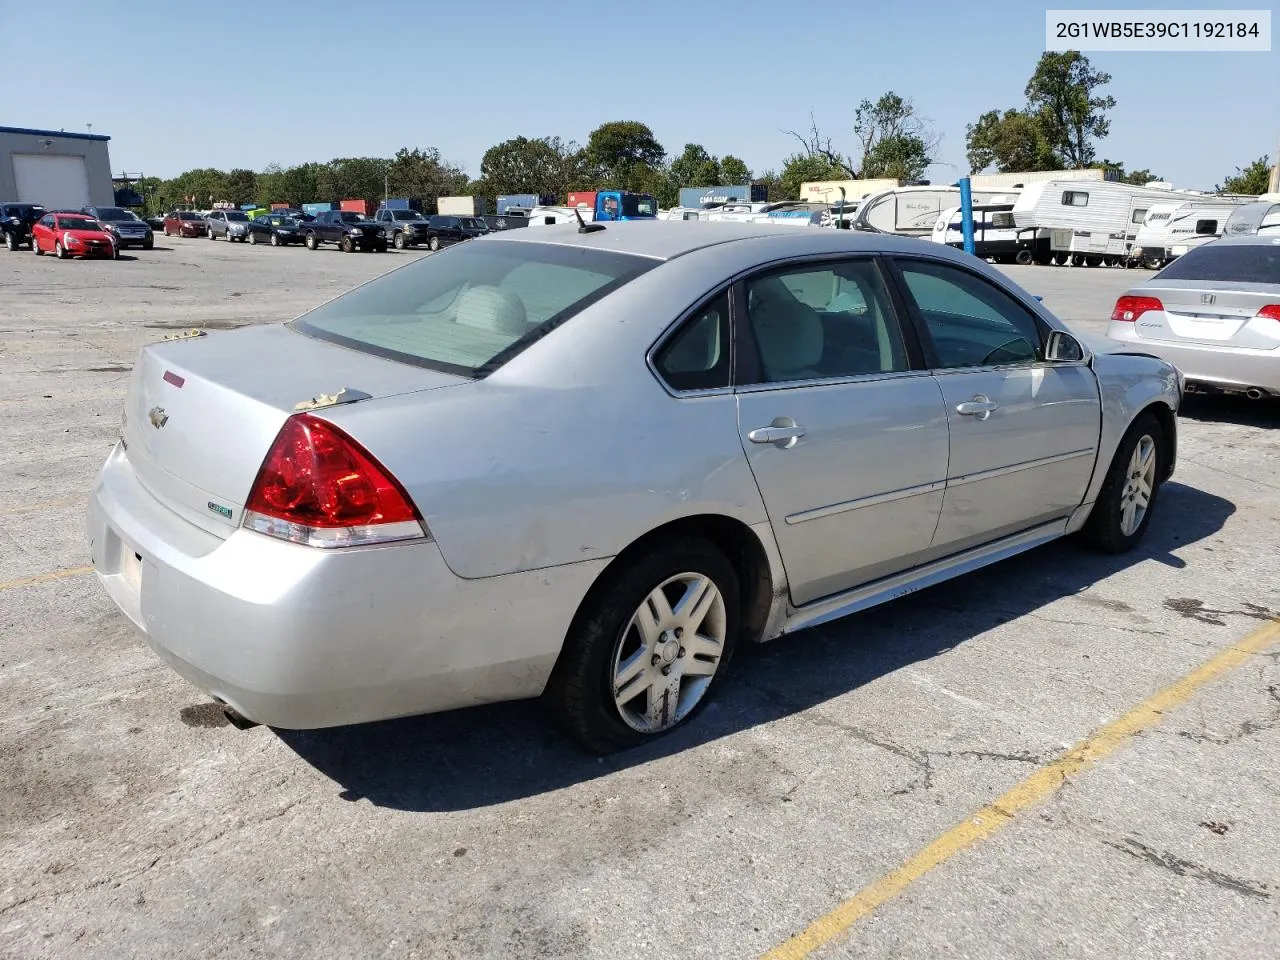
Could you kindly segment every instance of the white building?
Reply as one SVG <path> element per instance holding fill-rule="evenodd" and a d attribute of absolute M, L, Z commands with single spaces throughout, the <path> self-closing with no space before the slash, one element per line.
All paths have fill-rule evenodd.
<path fill-rule="evenodd" d="M 37 203 L 49 209 L 77 209 L 89 205 L 111 206 L 115 200 L 107 143 L 111 139 L 103 134 L 72 133 L 0 126 L 0 201 Z"/>

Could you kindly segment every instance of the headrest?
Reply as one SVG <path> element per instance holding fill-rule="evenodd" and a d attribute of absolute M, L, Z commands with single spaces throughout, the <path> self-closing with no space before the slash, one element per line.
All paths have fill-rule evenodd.
<path fill-rule="evenodd" d="M 822 319 L 815 310 L 793 299 L 787 301 L 770 301 L 758 304 L 751 311 L 752 322 L 765 371 L 772 380 L 798 379 L 796 374 L 803 371 L 812 376 L 811 369 L 821 360 L 824 343 Z"/>
<path fill-rule="evenodd" d="M 524 304 L 517 296 L 496 286 L 474 286 L 466 289 L 459 295 L 454 320 L 459 324 L 519 338 L 529 331 Z"/>

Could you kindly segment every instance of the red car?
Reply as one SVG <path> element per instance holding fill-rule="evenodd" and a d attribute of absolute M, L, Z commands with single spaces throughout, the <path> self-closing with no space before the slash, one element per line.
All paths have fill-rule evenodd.
<path fill-rule="evenodd" d="M 59 258 L 76 257 L 86 258 L 93 256 L 111 258 L 118 258 L 119 252 L 112 238 L 97 221 L 83 214 L 69 213 L 48 213 L 33 225 L 33 250 L 37 256 L 49 251 Z"/>
<path fill-rule="evenodd" d="M 163 232 L 165 236 L 193 237 L 204 237 L 207 233 L 207 225 L 204 219 L 200 214 L 193 211 L 172 211 L 165 216 L 163 223 Z"/>

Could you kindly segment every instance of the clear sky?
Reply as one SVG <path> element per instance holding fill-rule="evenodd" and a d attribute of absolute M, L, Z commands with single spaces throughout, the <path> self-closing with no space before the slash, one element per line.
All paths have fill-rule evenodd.
<path fill-rule="evenodd" d="M 127 0 L 119 2 L 0 0 L 5 80 L 0 100 L 0 124 L 108 133 L 113 170 L 167 177 L 196 166 L 253 168 L 346 156 L 388 156 L 401 146 L 433 146 L 476 177 L 484 149 L 509 137 L 557 135 L 582 142 L 599 122 L 626 119 L 647 122 L 670 154 L 695 141 L 716 154 L 735 153 L 757 172 L 779 166 L 795 145 L 782 130 L 806 126 L 810 112 L 845 151 L 852 150 L 851 122 L 856 102 L 891 89 L 912 99 L 943 137 L 931 178 L 948 181 L 963 172 L 965 125 L 987 109 L 1022 106 L 1024 86 L 1044 48 L 1044 10 L 1107 4 L 901 0 L 884 2 L 655 0 L 633 6 L 583 0 L 255 0 Z M 1112 74 L 1112 129 L 1098 156 L 1149 169 L 1183 187 L 1208 187 L 1262 154 L 1275 155 L 1280 132 L 1280 56 L 1275 53 L 1093 53 L 1093 65 Z M 1269 3 L 1162 0 L 1161 7 L 1267 8 Z"/>

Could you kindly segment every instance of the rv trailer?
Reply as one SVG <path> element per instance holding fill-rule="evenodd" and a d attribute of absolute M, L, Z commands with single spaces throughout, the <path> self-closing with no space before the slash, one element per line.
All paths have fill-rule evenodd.
<path fill-rule="evenodd" d="M 1262 199 L 1240 205 L 1232 212 L 1224 227 L 1224 235 L 1233 236 L 1280 233 L 1280 197 L 1271 200 L 1271 195 L 1264 195 Z"/>
<path fill-rule="evenodd" d="M 860 202 L 857 214 L 853 218 L 853 229 L 929 238 L 942 211 L 959 203 L 960 192 L 958 187 L 951 186 L 932 185 L 900 187 L 867 197 Z M 973 204 L 1012 203 L 1017 196 L 1017 191 L 1004 190 L 1000 191 L 972 190 L 971 195 Z"/>
<path fill-rule="evenodd" d="M 1246 202 L 1248 197 L 1223 197 L 1155 203 L 1150 207 L 1143 223 L 1135 234 L 1129 258 L 1153 269 L 1158 269 L 1189 250 L 1222 236 L 1228 219 L 1235 210 Z"/>
<path fill-rule="evenodd" d="M 1184 202 L 1206 196 L 1195 192 L 1168 188 L 1141 187 L 1112 181 L 1051 180 L 1027 185 L 1014 203 L 1013 214 L 1020 236 L 1026 231 L 1049 230 L 1052 262 L 1078 265 L 1094 265 L 1122 263 L 1128 259 L 1135 236 L 1153 205 L 1160 202 Z"/>
<path fill-rule="evenodd" d="M 1047 263 L 1049 255 L 1049 239 L 1047 231 L 1038 231 L 1039 237 L 1020 237 L 1013 220 L 1013 203 L 975 204 L 973 208 L 974 256 L 1000 263 Z M 957 249 L 963 249 L 962 211 L 958 205 L 943 210 L 934 227 L 931 238 L 934 242 L 943 243 Z"/>

